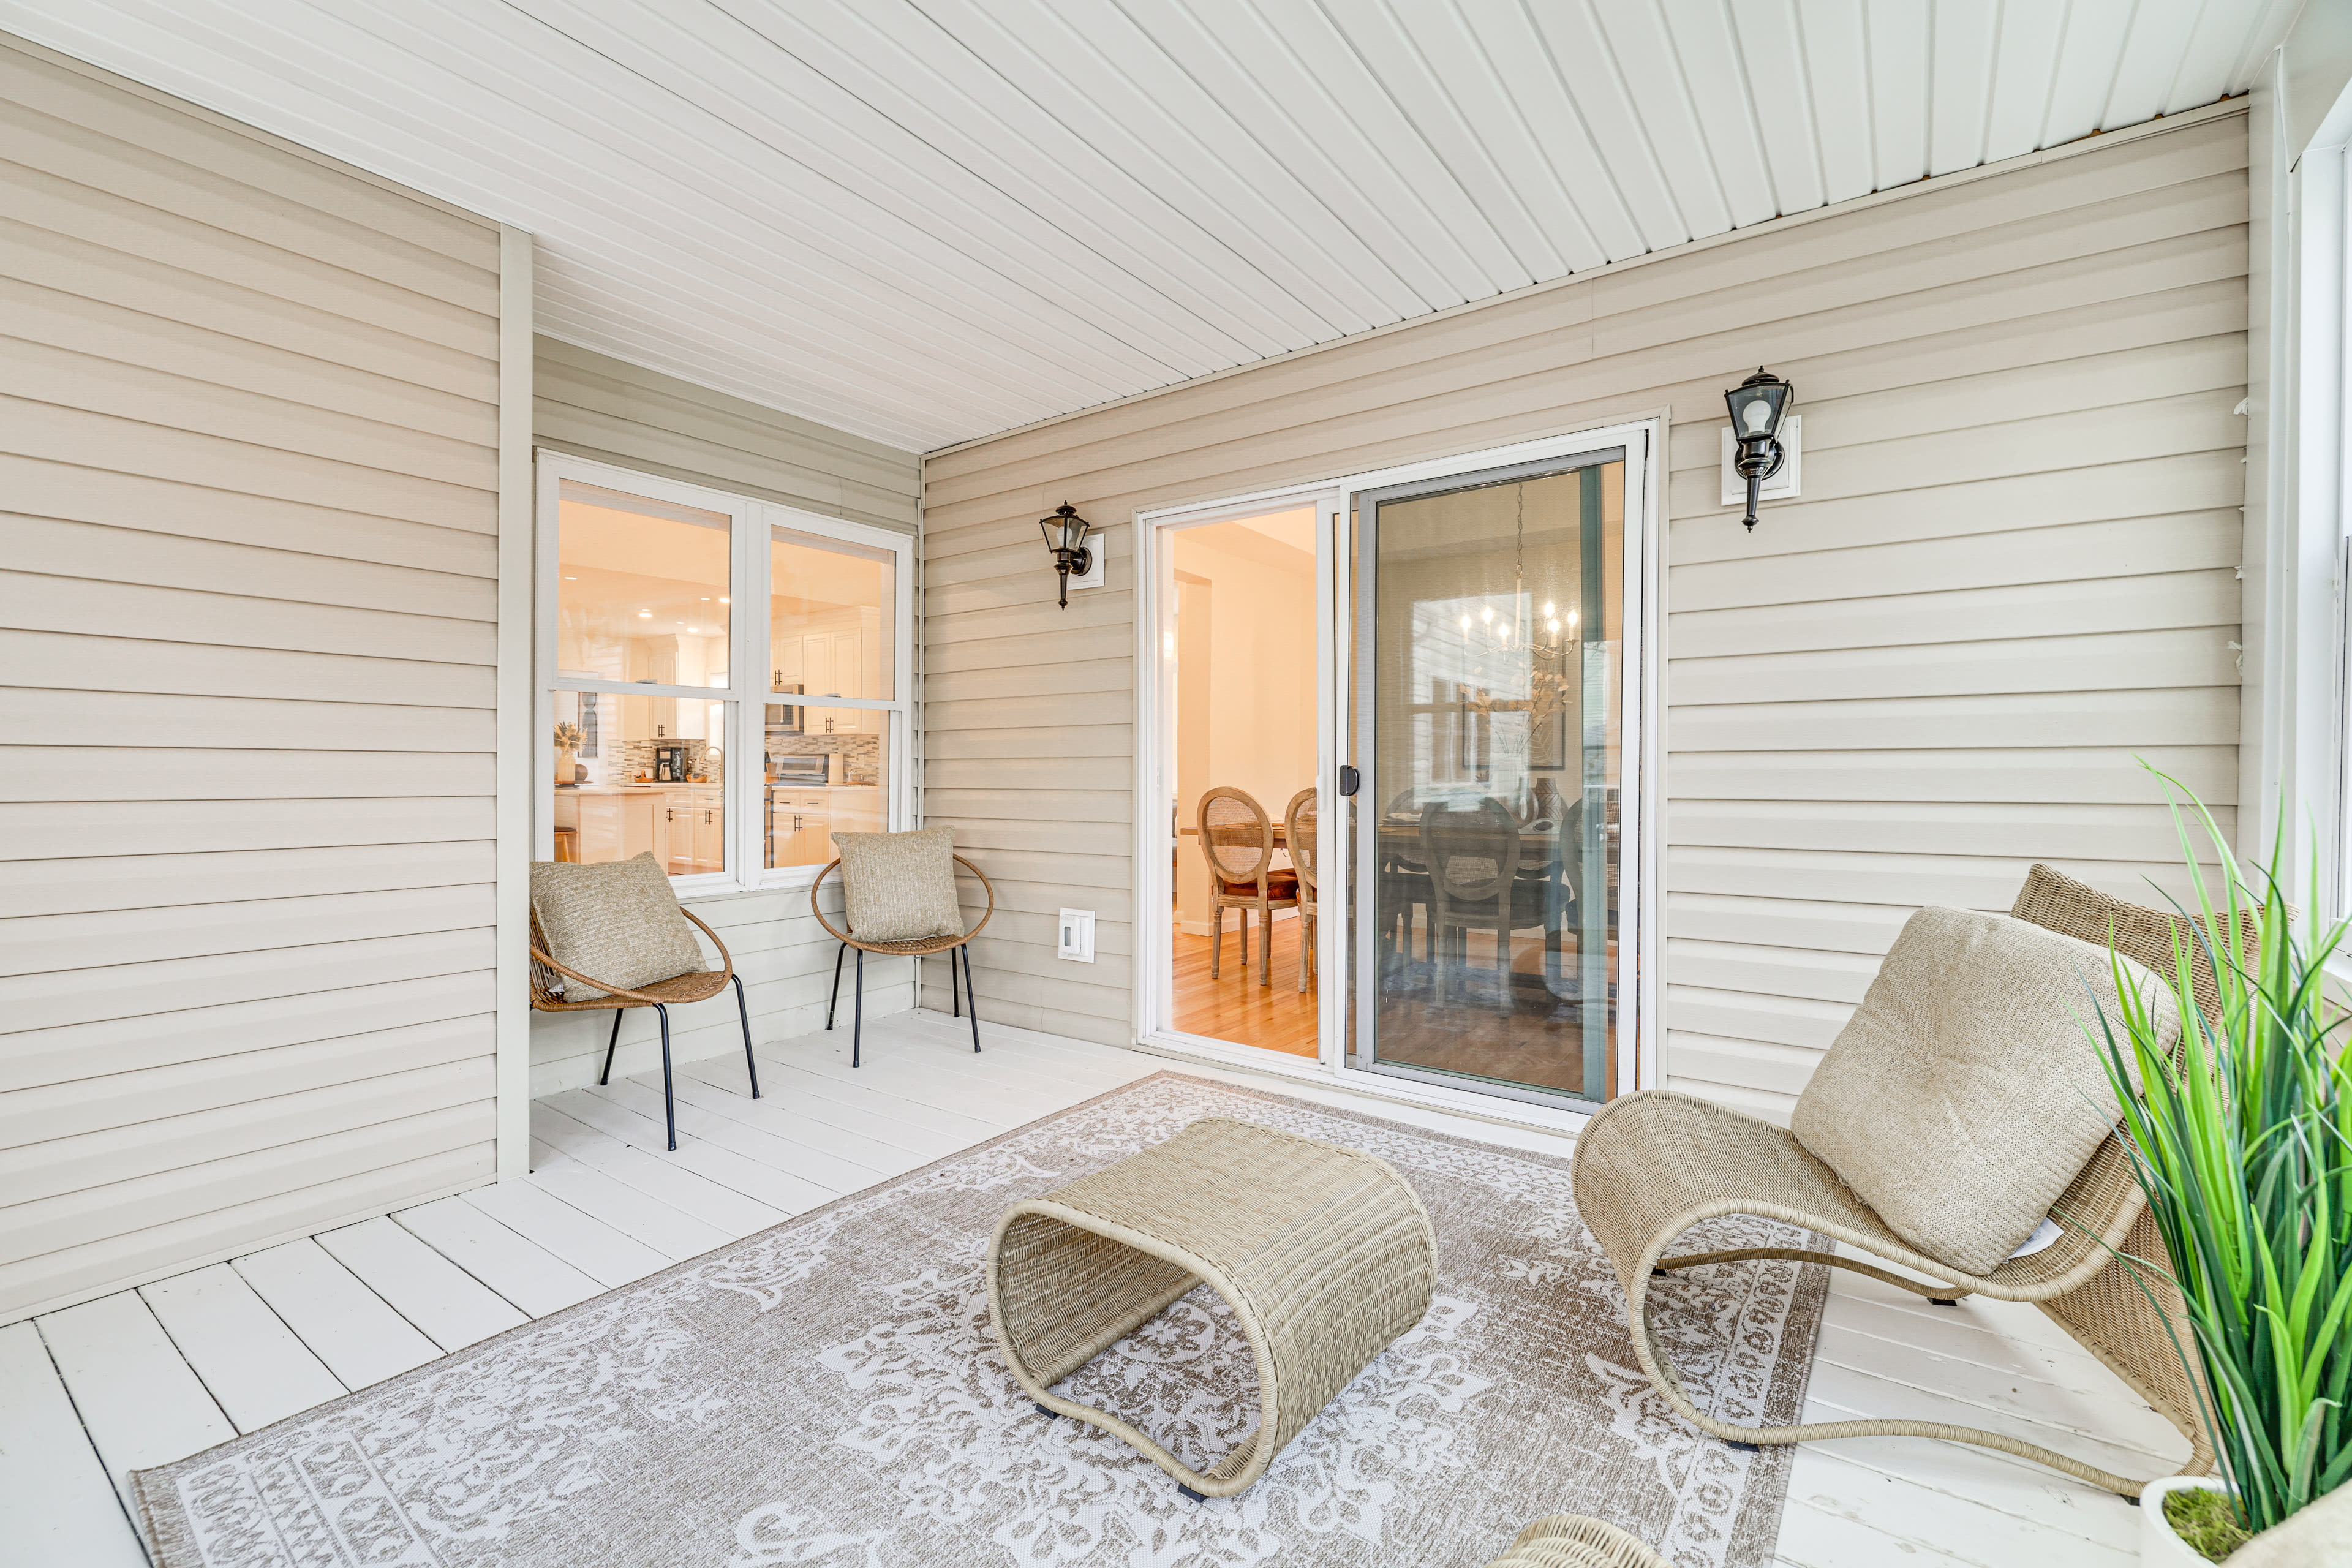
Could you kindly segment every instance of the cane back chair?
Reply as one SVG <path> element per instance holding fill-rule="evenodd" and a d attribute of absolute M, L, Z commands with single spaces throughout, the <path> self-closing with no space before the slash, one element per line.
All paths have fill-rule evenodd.
<path fill-rule="evenodd" d="M 1229 907 L 1241 910 L 1241 960 L 1245 976 L 1249 962 L 1249 915 L 1256 911 L 1260 925 L 1260 985 L 1270 986 L 1271 924 L 1275 910 L 1298 908 L 1300 890 L 1299 874 L 1293 868 L 1274 867 L 1275 842 L 1271 819 L 1255 797 L 1237 788 L 1220 786 L 1205 792 L 1198 805 L 1198 839 L 1209 871 L 1212 936 L 1212 979 L 1220 978 L 1224 911 Z"/>
<path fill-rule="evenodd" d="M 1291 800 L 1286 813 L 1286 841 L 1299 880 L 1300 942 L 1298 990 L 1305 993 L 1317 963 L 1318 900 L 1318 888 L 1316 867 L 1318 824 L 1318 792 L 1311 786 L 1298 792 Z"/>
<path fill-rule="evenodd" d="M 530 1005 L 536 1010 L 555 1013 L 611 1010 L 614 1015 L 599 1085 L 608 1084 L 623 1015 L 628 1009 L 652 1006 L 658 1019 L 662 1058 L 667 1148 L 674 1152 L 677 1147 L 668 1007 L 710 999 L 731 984 L 736 993 L 751 1098 L 761 1097 L 741 980 L 732 968 L 731 956 L 717 932 L 691 911 L 680 906 L 679 912 L 702 931 L 719 951 L 719 970 L 696 970 L 633 988 L 621 988 L 565 967 L 550 956 L 536 911 L 530 923 Z M 577 1000 L 566 998 L 566 980 L 578 982 L 604 994 Z"/>
<path fill-rule="evenodd" d="M 1653 1089 L 1618 1099 L 1592 1119 L 1576 1143 L 1574 1185 L 1579 1205 L 1625 1289 L 1634 1351 L 1643 1370 L 1685 1420 L 1740 1447 L 1869 1436 L 1933 1437 L 1982 1447 L 2026 1458 L 2136 1500 L 2144 1484 L 2002 1433 L 1919 1420 L 1859 1420 L 1748 1428 L 1715 1420 L 1691 1403 L 1648 1321 L 1646 1296 L 1652 1279 L 1671 1270 L 1745 1259 L 1780 1258 L 1843 1268 L 1947 1306 L 1969 1294 L 2035 1304 L 2178 1428 L 2192 1447 L 2182 1475 L 2209 1474 L 2215 1458 L 2200 1416 L 2201 1378 L 2167 1323 L 2184 1321 L 2167 1253 L 2119 1131 L 2110 1135 L 2049 1211 L 2061 1237 L 2044 1249 L 2009 1258 L 1984 1275 L 1969 1275 L 1903 1242 L 1833 1172 L 1783 1129 L 1684 1094 Z M 2174 973 L 2174 933 L 2191 942 L 2195 999 L 2210 1019 L 2220 1012 L 2211 967 L 2191 921 L 2115 899 L 2045 866 L 2035 865 L 2011 910 L 2014 917 L 2117 951 L 2163 975 Z M 1927 1284 L 1835 1254 L 1771 1247 L 1666 1256 L 1675 1240 L 1702 1220 L 1732 1213 L 1783 1219 L 1930 1278 Z"/>

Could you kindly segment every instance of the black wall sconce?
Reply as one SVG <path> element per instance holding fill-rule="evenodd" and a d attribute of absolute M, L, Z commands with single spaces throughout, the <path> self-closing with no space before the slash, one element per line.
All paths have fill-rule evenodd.
<path fill-rule="evenodd" d="M 1757 524 L 1760 486 L 1780 471 L 1788 455 L 1779 437 L 1784 418 L 1794 401 L 1794 386 L 1759 367 L 1758 373 L 1725 395 L 1738 450 L 1734 466 L 1747 485 L 1746 529 L 1752 531 Z"/>
<path fill-rule="evenodd" d="M 1093 526 L 1076 514 L 1074 508 L 1065 500 L 1052 516 L 1040 520 L 1040 527 L 1054 559 L 1060 583 L 1059 605 L 1066 610 L 1068 579 L 1073 573 L 1083 576 L 1092 568 L 1093 552 L 1085 544 Z"/>

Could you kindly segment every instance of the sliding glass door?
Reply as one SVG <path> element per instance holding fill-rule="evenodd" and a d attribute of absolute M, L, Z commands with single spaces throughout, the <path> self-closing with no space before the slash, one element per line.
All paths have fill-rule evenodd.
<path fill-rule="evenodd" d="M 1628 837 L 1629 679 L 1627 448 L 1621 447 L 1359 491 L 1354 505 L 1352 752 L 1362 773 L 1352 811 L 1356 976 L 1349 1067 L 1536 1101 L 1604 1101 L 1618 1083 L 1625 866 L 1640 864 Z"/>

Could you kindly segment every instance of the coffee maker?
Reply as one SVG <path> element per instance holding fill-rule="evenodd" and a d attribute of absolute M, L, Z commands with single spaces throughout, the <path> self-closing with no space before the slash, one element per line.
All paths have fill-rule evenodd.
<path fill-rule="evenodd" d="M 654 746 L 653 783 L 682 783 L 687 781 L 687 747 L 681 744 Z"/>

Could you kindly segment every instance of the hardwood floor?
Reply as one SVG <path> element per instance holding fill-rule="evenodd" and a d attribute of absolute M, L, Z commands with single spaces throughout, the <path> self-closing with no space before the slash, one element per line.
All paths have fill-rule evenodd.
<path fill-rule="evenodd" d="M 1310 974 L 1307 991 L 1298 991 L 1298 955 L 1302 921 L 1297 919 L 1275 921 L 1270 985 L 1258 984 L 1257 926 L 1252 919 L 1250 963 L 1243 970 L 1237 921 L 1224 932 L 1221 978 L 1211 977 L 1211 938 L 1174 934 L 1172 1000 L 1175 1027 L 1188 1033 L 1313 1058 L 1318 1051 L 1317 979 Z"/>
<path fill-rule="evenodd" d="M 658 1076 L 556 1095 L 535 1108 L 539 1168 L 528 1180 L 498 1184 L 0 1329 L 0 1568 L 141 1568 L 145 1560 L 117 1497 L 129 1469 L 168 1462 L 662 1268 L 705 1247 L 922 1164 L 1133 1079 L 1172 1067 L 1515 1147 L 1565 1153 L 1562 1138 L 982 1023 L 987 1055 L 971 1058 L 961 1022 L 918 1012 L 869 1024 L 866 1067 L 853 1071 L 841 1032 L 761 1047 L 764 1099 L 745 1096 L 740 1059 L 685 1066 L 678 1080 L 680 1151 L 664 1152 Z M 2187 1447 L 2147 1406 L 2032 1307 L 1971 1300 L 1947 1310 L 1843 1272 L 1835 1278 L 1807 1397 L 1806 1420 L 1903 1415 L 2003 1429 L 2129 1474 L 2156 1475 L 2177 1466 Z M 1808 1446 L 1797 1455 L 1775 1562 L 1781 1568 L 2131 1568 L 2137 1512 L 2122 1500 L 2007 1457 L 1923 1440 L 1876 1439 Z M 572 1568 L 626 1568 L 625 1549 Z"/>

